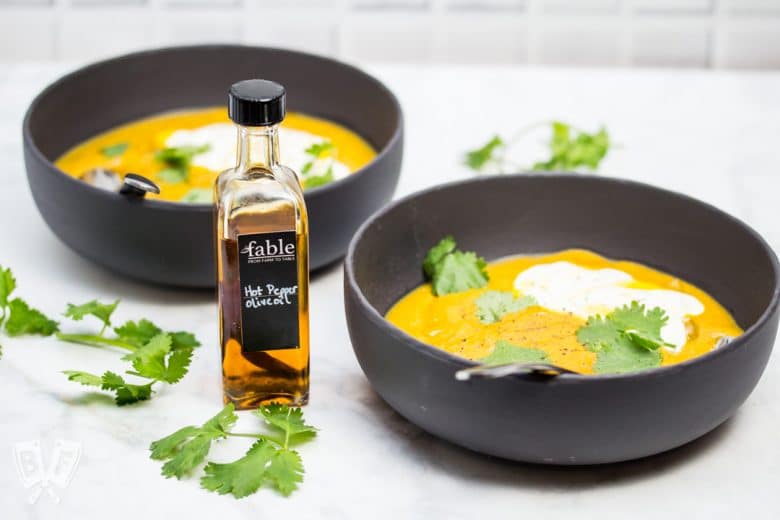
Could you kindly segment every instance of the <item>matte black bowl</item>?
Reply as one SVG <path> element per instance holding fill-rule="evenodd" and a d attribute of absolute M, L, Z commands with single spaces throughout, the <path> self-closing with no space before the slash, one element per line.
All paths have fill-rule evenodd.
<path fill-rule="evenodd" d="M 310 221 L 310 264 L 313 270 L 340 259 L 357 227 L 373 212 L 391 199 L 399 176 L 403 144 L 402 112 L 395 96 L 378 80 L 351 66 L 322 57 L 279 49 L 225 45 L 209 45 L 163 49 L 136 53 L 93 64 L 67 75 L 44 90 L 31 104 L 23 124 L 24 155 L 32 194 L 44 220 L 59 238 L 81 255 L 131 278 L 163 284 L 192 287 L 212 287 L 215 283 L 212 205 L 188 205 L 154 200 L 135 202 L 71 178 L 54 166 L 53 161 L 73 145 L 119 124 L 168 110 L 205 106 L 226 105 L 228 87 L 237 80 L 258 77 L 275 80 L 287 88 L 289 109 L 326 118 L 344 125 L 367 139 L 380 152 L 374 161 L 356 173 L 334 183 L 305 192 Z"/>
<path fill-rule="evenodd" d="M 762 238 L 743 223 L 713 207 L 686 196 L 632 182 L 578 175 L 522 175 L 479 179 L 437 187 L 405 198 L 380 211 L 362 226 L 351 243 L 345 264 L 345 306 L 352 344 L 363 371 L 378 394 L 403 416 L 434 435 L 479 452 L 526 462 L 569 465 L 610 463 L 652 455 L 684 444 L 707 433 L 730 417 L 756 386 L 770 355 L 778 326 L 778 265 L 776 256 Z M 590 376 L 564 375 L 549 379 L 515 376 L 491 380 L 456 381 L 454 372 L 475 364 L 417 341 L 384 319 L 385 312 L 403 295 L 423 282 L 421 263 L 428 248 L 446 234 L 453 234 L 460 247 L 494 259 L 515 254 L 548 252 L 574 247 L 587 248 L 614 258 L 634 260 L 670 272 L 704 288 L 730 310 L 746 332 L 727 346 L 688 362 L 632 374 Z"/>

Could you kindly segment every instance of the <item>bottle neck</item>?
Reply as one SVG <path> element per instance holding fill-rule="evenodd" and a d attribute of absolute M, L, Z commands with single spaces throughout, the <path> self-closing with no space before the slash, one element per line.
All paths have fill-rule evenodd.
<path fill-rule="evenodd" d="M 246 171 L 252 168 L 261 168 L 270 170 L 274 166 L 279 165 L 279 149 L 278 132 L 279 124 L 275 125 L 254 127 L 238 126 L 238 153 L 237 170 L 242 171 Z"/>

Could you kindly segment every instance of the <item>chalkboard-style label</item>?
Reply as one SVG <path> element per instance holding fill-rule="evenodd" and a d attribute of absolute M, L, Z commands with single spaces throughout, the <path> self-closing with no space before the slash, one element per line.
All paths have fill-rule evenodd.
<path fill-rule="evenodd" d="M 238 235 L 239 267 L 239 287 L 241 299 L 241 342 L 243 351 L 260 351 L 295 348 L 299 348 L 299 321 L 296 234 L 294 231 Z"/>

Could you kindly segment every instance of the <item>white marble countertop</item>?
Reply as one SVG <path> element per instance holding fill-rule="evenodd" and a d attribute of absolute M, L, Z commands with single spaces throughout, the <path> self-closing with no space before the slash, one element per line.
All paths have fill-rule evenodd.
<path fill-rule="evenodd" d="M 41 338 L 3 339 L 4 356 L 0 361 L 0 518 L 11 520 L 61 518 L 95 519 L 208 518 L 476 518 L 648 518 L 662 514 L 676 518 L 780 518 L 780 362 L 775 355 L 757 389 L 733 419 L 707 437 L 675 451 L 645 460 L 606 467 L 567 469 L 516 464 L 480 456 L 433 438 L 399 417 L 372 392 L 352 353 L 342 310 L 342 271 L 336 267 L 316 277 L 312 285 L 312 399 L 305 414 L 322 432 L 316 441 L 301 448 L 307 475 L 300 491 L 286 499 L 267 489 L 241 501 L 200 490 L 197 480 L 164 480 L 159 474 L 161 464 L 148 459 L 148 443 L 186 424 L 201 422 L 221 408 L 216 312 L 211 294 L 160 289 L 124 280 L 72 253 L 46 228 L 31 199 L 24 173 L 20 127 L 23 113 L 33 95 L 70 66 L 48 64 L 0 65 L 0 264 L 14 268 L 21 294 L 50 314 L 61 313 L 66 303 L 121 297 L 118 320 L 148 316 L 168 328 L 193 329 L 205 345 L 196 354 L 190 374 L 177 386 L 164 388 L 148 403 L 123 410 L 85 396 L 84 388 L 66 381 L 59 371 L 74 368 L 97 371 L 116 366 L 116 355 Z M 398 93 L 407 115 L 407 146 L 398 196 L 438 183 L 472 175 L 458 163 L 462 152 L 487 140 L 494 132 L 509 134 L 532 121 L 558 118 L 588 129 L 604 123 L 621 146 L 605 160 L 601 174 L 637 179 L 694 195 L 746 220 L 780 250 L 780 152 L 780 74 L 671 71 L 384 66 L 368 67 Z M 12 460 L 12 449 L 19 441 L 40 440 L 46 458 L 57 438 L 82 443 L 82 456 L 69 488 L 56 490 L 62 501 L 56 505 L 46 494 L 30 506 Z M 224 460 L 247 447 L 231 441 L 213 453 Z M 250 424 L 253 418 L 243 415 L 240 424 Z"/>

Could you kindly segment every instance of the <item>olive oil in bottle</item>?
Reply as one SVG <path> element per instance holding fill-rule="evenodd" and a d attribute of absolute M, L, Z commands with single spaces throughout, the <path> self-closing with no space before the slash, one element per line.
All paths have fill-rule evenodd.
<path fill-rule="evenodd" d="M 248 409 L 272 402 L 302 406 L 308 401 L 309 381 L 308 221 L 301 185 L 295 172 L 279 163 L 278 127 L 285 114 L 285 91 L 281 85 L 266 80 L 248 80 L 234 84 L 229 90 L 229 115 L 238 128 L 237 165 L 220 174 L 215 185 L 218 289 L 224 401 L 234 403 L 237 409 Z"/>

